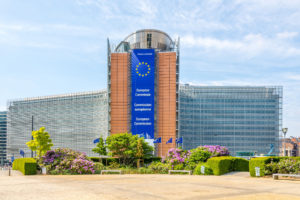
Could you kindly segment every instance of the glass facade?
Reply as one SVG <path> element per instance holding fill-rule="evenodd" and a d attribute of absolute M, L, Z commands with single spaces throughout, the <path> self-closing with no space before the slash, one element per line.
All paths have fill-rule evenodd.
<path fill-rule="evenodd" d="M 274 148 L 273 154 L 278 154 L 279 150 L 279 135 L 281 127 L 282 105 L 282 87 L 234 87 L 212 86 L 191 86 L 187 84 L 185 85 L 180 85 L 179 110 L 179 136 L 183 137 L 183 141 L 182 148 L 189 149 L 195 148 L 201 145 L 220 145 L 228 147 L 232 155 L 236 155 L 236 152 L 257 152 L 257 154 L 266 154 L 271 150 L 271 144 Z"/>
<path fill-rule="evenodd" d="M 20 157 L 19 151 L 22 149 L 25 153 L 25 157 L 31 157 L 31 152 L 25 143 L 31 140 L 31 136 L 32 124 L 34 131 L 44 126 L 49 133 L 54 144 L 53 148 L 66 147 L 86 153 L 89 156 L 97 156 L 91 150 L 96 146 L 92 141 L 100 136 L 106 137 L 108 130 L 108 112 L 107 91 L 96 91 L 94 92 L 88 92 L 65 95 L 52 96 L 9 101 L 8 104 L 8 139 L 7 143 L 8 151 L 7 153 L 9 157 L 13 155 L 17 158 Z"/>
<path fill-rule="evenodd" d="M 228 147 L 232 155 L 236 155 L 236 152 L 257 152 L 257 154 L 266 154 L 270 151 L 271 145 L 275 147 L 272 154 L 278 154 L 279 148 L 279 135 L 281 128 L 282 104 L 282 87 L 234 87 L 212 86 L 193 86 L 186 84 L 179 87 L 179 111 L 178 122 L 176 119 L 176 127 L 178 123 L 177 137 L 183 137 L 183 143 L 181 146 L 185 149 L 190 149 L 195 148 L 201 145 L 220 145 Z M 6 155 L 5 144 L 6 146 L 6 125 L 7 127 L 7 157 L 10 158 L 11 156 L 20 157 L 19 151 L 24 149 L 26 157 L 31 157 L 31 152 L 25 144 L 31 139 L 32 121 L 33 115 L 33 126 L 34 130 L 44 126 L 51 136 L 54 146 L 53 148 L 66 147 L 83 152 L 86 152 L 88 156 L 97 156 L 91 151 L 95 146 L 92 141 L 102 135 L 105 137 L 109 134 L 109 112 L 107 91 L 95 91 L 82 93 L 15 100 L 8 102 L 8 112 L 0 112 L 0 144 L 1 156 Z"/>
<path fill-rule="evenodd" d="M 5 111 L 0 111 L 0 166 L 3 165 L 6 159 L 6 150 L 7 134 L 7 112 Z"/>

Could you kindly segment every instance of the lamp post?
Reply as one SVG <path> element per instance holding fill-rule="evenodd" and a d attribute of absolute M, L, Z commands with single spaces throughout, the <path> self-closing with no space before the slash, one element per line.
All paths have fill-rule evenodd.
<path fill-rule="evenodd" d="M 286 156 L 286 144 L 285 137 L 288 130 L 288 128 L 282 128 L 282 131 L 284 135 L 284 154 L 282 155 Z"/>

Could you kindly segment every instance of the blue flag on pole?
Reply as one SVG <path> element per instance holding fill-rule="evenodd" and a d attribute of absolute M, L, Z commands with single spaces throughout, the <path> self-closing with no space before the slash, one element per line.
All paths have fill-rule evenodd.
<path fill-rule="evenodd" d="M 99 143 L 100 142 L 100 138 L 98 138 L 94 140 L 93 143 L 96 144 L 94 143 Z"/>
<path fill-rule="evenodd" d="M 25 154 L 26 153 L 22 150 L 20 150 L 20 154 L 23 158 Z"/>
<path fill-rule="evenodd" d="M 166 143 L 166 144 L 171 143 L 172 143 L 172 136 Z"/>
<path fill-rule="evenodd" d="M 180 138 L 176 138 L 176 143 L 181 144 L 183 143 L 183 138 L 181 136 Z"/>
<path fill-rule="evenodd" d="M 155 143 L 161 143 L 161 137 L 157 138 L 152 142 Z"/>

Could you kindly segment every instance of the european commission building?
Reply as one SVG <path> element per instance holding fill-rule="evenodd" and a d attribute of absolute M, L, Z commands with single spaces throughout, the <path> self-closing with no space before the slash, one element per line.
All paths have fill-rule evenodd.
<path fill-rule="evenodd" d="M 30 157 L 32 155 L 25 142 L 31 141 L 31 129 L 35 130 L 45 126 L 47 133 L 48 131 L 54 144 L 53 148 L 64 147 L 71 148 L 82 152 L 86 152 L 90 156 L 94 155 L 92 151 L 93 146 L 93 140 L 101 135 L 106 138 L 107 134 L 107 107 L 107 91 L 96 91 L 94 92 L 88 92 L 44 97 L 30 98 L 19 100 L 10 101 L 8 104 L 8 119 L 7 140 L 8 157 L 13 156 L 20 156 L 18 151 L 23 150 L 26 157 Z"/>
<path fill-rule="evenodd" d="M 100 136 L 106 137 L 111 134 L 122 132 L 131 132 L 152 140 L 159 137 L 163 140 L 161 144 L 155 144 L 156 155 L 161 156 L 165 155 L 169 147 L 180 146 L 184 149 L 190 149 L 202 145 L 220 145 L 228 147 L 232 155 L 236 155 L 236 152 L 255 152 L 259 154 L 267 154 L 273 146 L 273 154 L 278 154 L 282 111 L 282 87 L 263 86 L 259 87 L 249 86 L 237 86 L 231 87 L 179 85 L 179 39 L 175 43 L 166 33 L 156 30 L 148 29 L 138 31 L 128 36 L 114 49 L 108 44 L 108 89 L 100 91 L 22 99 L 9 101 L 7 111 L 7 159 L 12 156 L 20 157 L 19 150 L 25 151 L 25 156 L 29 157 L 31 153 L 25 143 L 31 139 L 31 131 L 44 126 L 51 136 L 54 147 L 66 147 L 85 152 L 90 156 L 94 155 L 91 149 L 95 147 L 93 141 Z M 178 144 L 174 141 L 182 137 L 182 143 Z M 165 144 L 172 137 L 172 143 Z"/>

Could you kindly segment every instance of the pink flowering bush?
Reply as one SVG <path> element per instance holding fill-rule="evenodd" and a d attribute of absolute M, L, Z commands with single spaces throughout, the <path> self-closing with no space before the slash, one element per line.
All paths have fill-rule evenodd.
<path fill-rule="evenodd" d="M 84 153 L 67 148 L 56 148 L 58 149 L 48 151 L 41 159 L 39 163 L 41 163 L 41 165 L 46 166 L 47 169 L 50 174 L 85 174 L 94 173 L 95 171 L 94 167 L 94 163 L 90 161 L 89 160 L 85 153 Z"/>
<path fill-rule="evenodd" d="M 183 150 L 178 148 L 170 148 L 167 155 L 164 159 L 163 157 L 163 162 L 170 164 L 171 168 L 174 169 L 184 168 L 185 162 L 188 157 L 189 157 L 190 153 L 190 151 Z"/>
<path fill-rule="evenodd" d="M 80 158 L 78 159 L 74 159 L 70 168 L 71 172 L 81 174 L 93 174 L 95 173 L 94 166 L 95 164 L 92 162 L 91 161 Z"/>
<path fill-rule="evenodd" d="M 223 156 L 228 156 L 230 154 L 228 148 L 224 147 L 225 146 L 215 145 L 206 145 L 202 146 L 199 146 L 205 148 L 210 152 L 212 153 L 212 157 Z"/>

